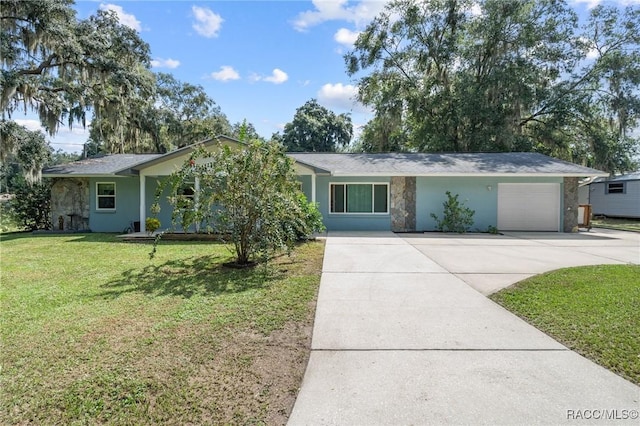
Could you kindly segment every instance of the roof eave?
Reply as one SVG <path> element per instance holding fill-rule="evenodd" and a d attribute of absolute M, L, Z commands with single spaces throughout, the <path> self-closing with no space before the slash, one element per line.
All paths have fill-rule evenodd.
<path fill-rule="evenodd" d="M 67 178 L 71 177 L 76 178 L 117 178 L 132 177 L 130 176 L 118 175 L 111 173 L 94 174 L 84 173 L 43 173 L 42 176 L 44 178 Z"/>
<path fill-rule="evenodd" d="M 425 177 L 564 177 L 606 177 L 610 175 L 604 172 L 588 173 L 555 173 L 533 172 L 524 173 L 518 172 L 505 172 L 501 173 L 489 172 L 461 173 L 452 172 L 430 173 L 398 172 L 368 172 L 360 173 L 352 172 L 334 171 L 329 174 L 335 177 L 402 177 L 406 176 Z"/>

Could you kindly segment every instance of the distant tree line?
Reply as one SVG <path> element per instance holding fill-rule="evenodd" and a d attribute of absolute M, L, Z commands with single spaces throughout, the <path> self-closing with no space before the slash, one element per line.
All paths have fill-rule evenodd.
<path fill-rule="evenodd" d="M 357 79 L 360 102 L 375 109 L 375 116 L 364 128 L 355 149 L 369 152 L 402 151 L 438 152 L 497 151 L 534 151 L 612 172 L 630 170 L 637 166 L 633 161 L 638 149 L 637 125 L 640 112 L 640 8 L 631 6 L 623 10 L 610 6 L 600 5 L 590 10 L 588 21 L 579 27 L 577 13 L 562 0 L 394 0 L 359 35 L 352 51 L 345 56 L 348 74 Z"/>

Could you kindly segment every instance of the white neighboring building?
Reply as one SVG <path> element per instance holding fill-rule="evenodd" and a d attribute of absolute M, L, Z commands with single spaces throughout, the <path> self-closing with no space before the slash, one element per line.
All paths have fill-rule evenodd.
<path fill-rule="evenodd" d="M 579 188 L 579 204 L 590 204 L 592 207 L 592 213 L 594 216 L 601 215 L 612 217 L 637 218 L 640 219 L 640 171 L 636 172 L 607 178 L 599 178 L 590 183 Z"/>

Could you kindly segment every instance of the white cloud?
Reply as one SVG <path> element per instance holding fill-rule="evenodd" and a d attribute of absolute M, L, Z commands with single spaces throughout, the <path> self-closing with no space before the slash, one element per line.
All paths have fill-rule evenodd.
<path fill-rule="evenodd" d="M 193 23 L 192 27 L 197 33 L 205 37 L 210 38 L 217 37 L 223 21 L 222 17 L 209 9 L 204 7 L 192 6 L 192 12 L 196 22 Z"/>
<path fill-rule="evenodd" d="M 586 54 L 586 59 L 595 59 L 599 57 L 599 53 L 594 43 L 590 40 L 586 38 L 580 37 L 580 40 L 588 50 Z"/>
<path fill-rule="evenodd" d="M 390 0 L 362 0 L 353 6 L 348 6 L 348 0 L 336 0 L 332 1 L 322 0 L 312 0 L 315 9 L 300 13 L 293 22 L 294 28 L 299 31 L 306 31 L 311 27 L 330 20 L 340 20 L 350 22 L 360 27 L 372 20 L 384 7 Z"/>
<path fill-rule="evenodd" d="M 13 121 L 17 124 L 24 127 L 29 130 L 32 131 L 42 130 L 44 133 L 44 131 L 39 120 L 33 119 L 14 119 Z"/>
<path fill-rule="evenodd" d="M 474 3 L 469 10 L 470 14 L 475 17 L 478 16 L 482 15 L 482 10 L 479 4 L 478 3 Z"/>
<path fill-rule="evenodd" d="M 282 71 L 281 69 L 275 68 L 272 72 L 272 74 L 268 76 L 261 76 L 255 73 L 250 76 L 251 81 L 263 81 L 270 82 L 275 84 L 279 84 L 283 83 L 288 80 L 288 76 L 286 72 Z"/>
<path fill-rule="evenodd" d="M 54 150 L 61 149 L 66 152 L 82 152 L 82 145 L 88 140 L 90 120 L 87 124 L 87 128 L 83 128 L 81 124 L 75 124 L 71 130 L 68 126 L 60 126 L 55 136 L 51 137 L 41 125 L 39 120 L 34 118 L 27 118 L 23 119 L 13 119 L 17 124 L 23 126 L 29 130 L 34 131 L 42 131 Z"/>
<path fill-rule="evenodd" d="M 166 68 L 173 69 L 177 68 L 180 64 L 180 61 L 169 58 L 165 59 L 159 58 L 155 59 L 151 61 L 151 66 L 154 68 Z"/>
<path fill-rule="evenodd" d="M 273 70 L 272 75 L 264 78 L 264 81 L 271 82 L 275 84 L 279 84 L 283 83 L 288 80 L 288 74 L 283 71 L 277 68 Z"/>
<path fill-rule="evenodd" d="M 141 31 L 141 23 L 133 14 L 129 14 L 125 12 L 122 6 L 111 4 L 100 4 L 99 9 L 105 11 L 114 11 L 120 23 L 133 29 L 139 32 Z"/>
<path fill-rule="evenodd" d="M 572 0 L 571 3 L 575 5 L 585 4 L 587 8 L 588 9 L 592 9 L 599 5 L 603 1 L 601 0 Z"/>
<path fill-rule="evenodd" d="M 366 108 L 356 100 L 357 98 L 358 90 L 356 86 L 348 84 L 344 85 L 341 83 L 332 84 L 328 83 L 321 87 L 317 94 L 318 100 L 323 106 L 330 108 L 337 108 L 345 110 L 361 112 L 369 112 Z"/>
<path fill-rule="evenodd" d="M 233 67 L 225 65 L 226 66 L 221 66 L 220 71 L 210 73 L 210 77 L 216 80 L 225 82 L 227 81 L 236 80 L 240 79 L 240 75 Z"/>
<path fill-rule="evenodd" d="M 356 31 L 352 31 L 345 28 L 340 28 L 334 35 L 334 40 L 339 43 L 349 47 L 352 47 L 359 36 L 360 32 Z"/>

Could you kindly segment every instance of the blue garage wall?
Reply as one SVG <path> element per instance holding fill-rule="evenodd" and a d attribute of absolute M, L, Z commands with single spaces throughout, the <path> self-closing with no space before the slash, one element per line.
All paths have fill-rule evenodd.
<path fill-rule="evenodd" d="M 121 232 L 128 227 L 131 221 L 137 221 L 139 216 L 139 179 L 136 177 L 107 177 L 103 178 L 89 178 L 90 205 L 89 226 L 92 231 L 97 232 Z M 96 185 L 98 182 L 103 183 L 115 183 L 116 187 L 116 207 L 115 211 L 101 211 L 96 209 Z"/>
<path fill-rule="evenodd" d="M 391 220 L 389 214 L 333 214 L 329 213 L 330 204 L 329 191 L 329 183 L 390 183 L 390 178 L 370 177 L 341 178 L 326 176 L 318 176 L 316 179 L 316 200 L 319 204 L 319 209 L 322 214 L 324 224 L 328 230 L 383 230 L 387 231 L 391 229 Z"/>
<path fill-rule="evenodd" d="M 538 178 L 468 177 L 418 177 L 416 183 L 416 226 L 419 231 L 425 230 L 430 231 L 435 230 L 435 220 L 429 216 L 431 212 L 442 218 L 443 204 L 446 200 L 446 191 L 450 191 L 454 195 L 459 193 L 459 201 L 463 202 L 468 207 L 475 210 L 474 223 L 471 227 L 470 231 L 486 231 L 489 226 L 497 227 L 497 195 L 498 183 L 561 183 L 561 193 L 563 178 Z M 491 190 L 487 190 L 490 185 Z M 561 214 L 561 224 L 563 219 Z"/>

